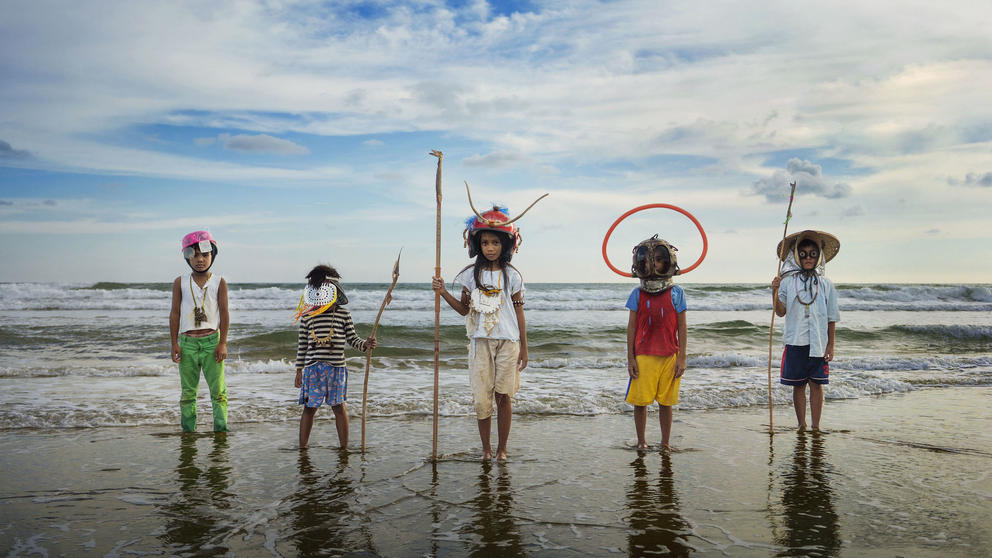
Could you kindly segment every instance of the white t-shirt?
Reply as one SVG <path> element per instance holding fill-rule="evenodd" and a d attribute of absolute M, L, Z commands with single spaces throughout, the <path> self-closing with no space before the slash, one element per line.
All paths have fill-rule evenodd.
<path fill-rule="evenodd" d="M 840 321 L 837 292 L 831 281 L 825 277 L 819 276 L 817 285 L 810 280 L 805 283 L 794 274 L 790 274 L 782 278 L 778 293 L 778 300 L 785 304 L 787 310 L 783 336 L 783 344 L 801 346 L 810 345 L 809 357 L 823 357 L 828 339 L 828 323 Z M 807 308 L 803 302 L 813 300 Z"/>
<path fill-rule="evenodd" d="M 496 313 L 498 322 L 490 334 L 486 332 L 485 321 L 481 315 L 475 315 L 475 329 L 469 333 L 469 337 L 474 338 L 505 339 L 519 342 L 520 333 L 515 311 L 512 304 L 512 295 L 525 291 L 521 275 L 513 267 L 507 266 L 505 276 L 502 270 L 492 271 L 484 270 L 480 271 L 480 278 L 483 284 L 488 287 L 499 287 L 501 300 L 499 305 L 499 309 Z M 455 281 L 472 292 L 476 287 L 474 276 L 474 267 L 467 267 L 455 277 Z M 473 312 L 470 310 L 469 320 Z"/>

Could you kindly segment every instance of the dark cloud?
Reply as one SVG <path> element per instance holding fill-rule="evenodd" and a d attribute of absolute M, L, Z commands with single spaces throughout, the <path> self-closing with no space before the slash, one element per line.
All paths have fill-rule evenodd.
<path fill-rule="evenodd" d="M 293 154 L 309 154 L 310 150 L 305 147 L 288 140 L 274 137 L 266 134 L 252 135 L 241 134 L 237 135 L 221 134 L 218 137 L 226 149 L 243 152 L 252 153 Z"/>
<path fill-rule="evenodd" d="M 940 234 L 942 232 L 941 229 L 933 228 L 926 231 L 925 232 L 926 235 L 928 235 L 932 236 Z"/>
<path fill-rule="evenodd" d="M 950 185 L 959 185 L 981 187 L 992 187 L 992 172 L 987 172 L 983 174 L 979 173 L 968 173 L 963 180 L 960 180 L 952 177 L 947 180 Z"/>
<path fill-rule="evenodd" d="M 46 206 L 53 207 L 58 205 L 58 202 L 55 200 L 49 199 L 43 201 L 42 204 Z"/>
<path fill-rule="evenodd" d="M 498 151 L 484 155 L 476 155 L 463 159 L 462 163 L 468 167 L 501 168 L 522 164 L 529 164 L 533 161 L 528 157 L 522 154 L 515 152 Z"/>
<path fill-rule="evenodd" d="M 791 189 L 790 183 L 795 181 L 797 185 L 797 192 L 801 195 L 814 195 L 830 199 L 848 198 L 852 192 L 851 186 L 845 183 L 828 183 L 822 172 L 822 167 L 809 161 L 793 158 L 788 161 L 785 170 L 780 169 L 775 171 L 771 176 L 760 179 L 752 185 L 752 194 L 765 196 L 769 202 L 788 201 Z"/>
<path fill-rule="evenodd" d="M 861 205 L 857 205 L 848 208 L 843 211 L 843 217 L 855 217 L 862 216 L 866 213 L 864 209 Z"/>
<path fill-rule="evenodd" d="M 27 151 L 14 149 L 7 141 L 0 140 L 0 160 L 4 159 L 11 160 L 20 160 L 33 159 L 34 157 L 31 153 Z"/>
<path fill-rule="evenodd" d="M 401 183 L 406 182 L 410 178 L 407 174 L 400 172 L 383 172 L 372 175 L 377 180 L 388 182 Z"/>
<path fill-rule="evenodd" d="M 0 200 L 0 206 L 13 206 L 14 204 L 13 202 L 5 200 Z"/>

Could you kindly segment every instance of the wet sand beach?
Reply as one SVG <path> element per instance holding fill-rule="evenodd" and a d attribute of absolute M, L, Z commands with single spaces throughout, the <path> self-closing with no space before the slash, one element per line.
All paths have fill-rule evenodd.
<path fill-rule="evenodd" d="M 791 407 L 776 407 L 774 437 L 768 434 L 766 408 L 675 411 L 674 453 L 634 451 L 632 415 L 515 417 L 508 463 L 481 463 L 474 419 L 448 416 L 440 421 L 439 462 L 431 464 L 431 416 L 371 417 L 367 454 L 359 453 L 360 419 L 352 416 L 352 449 L 339 452 L 329 411 L 319 416 L 308 452 L 295 449 L 295 422 L 242 423 L 226 436 L 179 434 L 178 427 L 148 426 L 71 429 L 19 429 L 0 432 L 3 478 L 0 489 L 0 550 L 11 556 L 49 555 L 428 556 L 686 556 L 987 556 L 992 542 L 992 418 L 987 410 L 992 394 L 991 387 L 957 387 L 826 402 L 823 433 L 795 433 Z M 658 441 L 656 412 L 649 414 L 649 440 Z"/>

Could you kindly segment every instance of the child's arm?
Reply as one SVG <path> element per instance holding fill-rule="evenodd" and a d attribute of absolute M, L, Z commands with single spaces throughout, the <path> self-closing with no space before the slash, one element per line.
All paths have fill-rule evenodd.
<path fill-rule="evenodd" d="M 297 389 L 302 387 L 302 374 L 305 363 L 308 344 L 307 328 L 304 324 L 303 320 L 301 319 L 298 332 L 298 337 L 297 354 L 295 363 L 296 367 L 296 373 L 294 385 Z"/>
<path fill-rule="evenodd" d="M 375 338 L 371 337 L 365 340 L 360 339 L 355 330 L 353 320 L 348 312 L 345 319 L 345 334 L 346 340 L 351 347 L 358 351 L 365 353 L 371 348 L 375 348 Z"/>
<path fill-rule="evenodd" d="M 686 353 L 687 339 L 687 332 L 686 311 L 677 313 L 678 340 L 679 344 L 679 350 L 676 362 L 674 378 L 681 378 L 687 367 L 687 357 Z"/>
<path fill-rule="evenodd" d="M 173 284 L 172 295 L 172 301 L 169 319 L 171 344 L 170 355 L 172 360 L 177 363 L 181 361 L 181 348 L 178 341 L 182 294 L 181 289 L 181 278 L 177 277 Z"/>
<path fill-rule="evenodd" d="M 835 326 L 836 322 L 828 322 L 828 329 L 827 327 L 828 338 L 827 345 L 825 349 L 824 358 L 825 361 L 828 362 L 832 360 L 834 355 Z"/>
<path fill-rule="evenodd" d="M 628 373 L 631 378 L 637 378 L 639 374 L 638 366 L 634 352 L 637 324 L 637 311 L 630 310 L 627 328 L 627 355 Z"/>
<path fill-rule="evenodd" d="M 455 298 L 446 288 L 443 279 L 435 276 L 432 280 L 432 286 L 434 291 L 440 293 L 441 297 L 457 312 L 461 315 L 467 315 L 469 308 L 469 300 L 470 294 L 468 290 L 463 287 L 460 300 Z"/>
<path fill-rule="evenodd" d="M 228 291 L 226 282 L 222 277 L 219 283 L 217 300 L 219 316 L 219 342 L 214 352 L 216 362 L 221 362 L 225 360 L 227 356 L 226 345 L 230 321 L 228 301 Z"/>
<path fill-rule="evenodd" d="M 528 365 L 528 351 L 527 344 L 526 325 L 524 313 L 522 292 L 518 291 L 517 293 L 513 294 L 511 298 L 519 329 L 520 339 L 520 348 L 518 360 L 518 370 L 523 370 Z"/>
<path fill-rule="evenodd" d="M 781 281 L 781 276 L 776 276 L 771 282 L 772 289 L 773 305 L 775 313 L 780 317 L 784 317 L 786 314 L 786 307 L 779 299 L 778 294 Z"/>

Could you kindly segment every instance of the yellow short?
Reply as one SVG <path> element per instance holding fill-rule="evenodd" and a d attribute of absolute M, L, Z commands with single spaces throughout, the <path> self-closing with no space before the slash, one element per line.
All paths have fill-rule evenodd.
<path fill-rule="evenodd" d="M 656 401 L 661 405 L 672 406 L 678 404 L 678 395 L 681 378 L 675 378 L 675 366 L 677 358 L 677 354 L 669 356 L 640 355 L 636 356 L 639 373 L 638 377 L 630 379 L 625 400 L 629 403 L 636 406 L 646 406 Z"/>

